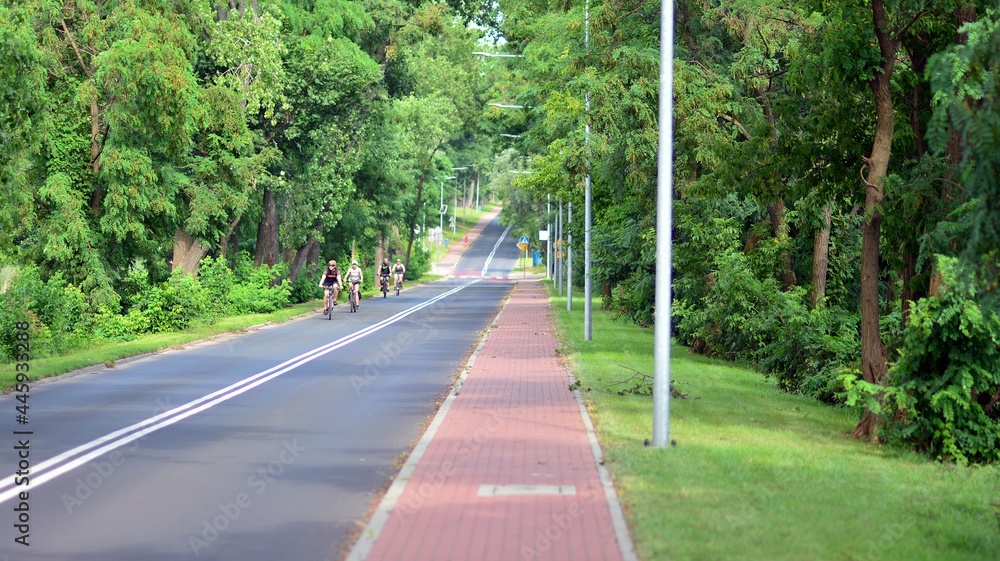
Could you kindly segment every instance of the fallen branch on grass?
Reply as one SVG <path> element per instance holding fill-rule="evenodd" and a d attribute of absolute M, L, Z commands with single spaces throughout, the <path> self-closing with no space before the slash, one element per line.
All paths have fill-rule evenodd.
<path fill-rule="evenodd" d="M 652 395 L 652 384 L 655 379 L 651 376 L 627 366 L 619 364 L 621 367 L 634 373 L 631 377 L 605 386 L 606 389 L 616 386 L 626 385 L 631 383 L 631 386 L 620 389 L 616 392 L 620 395 L 636 394 L 634 395 Z M 671 383 L 670 388 L 671 396 L 680 399 L 688 399 L 690 396 L 679 391 Z"/>

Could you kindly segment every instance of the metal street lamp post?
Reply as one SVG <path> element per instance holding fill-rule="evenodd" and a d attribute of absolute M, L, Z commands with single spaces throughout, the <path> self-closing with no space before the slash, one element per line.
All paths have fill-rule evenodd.
<path fill-rule="evenodd" d="M 660 54 L 658 157 L 656 235 L 656 267 L 655 290 L 653 411 L 653 447 L 667 447 L 669 440 L 670 360 L 672 242 L 672 179 L 673 101 L 673 65 L 674 15 L 673 0 L 661 0 L 660 31 Z"/>
<path fill-rule="evenodd" d="M 446 211 L 446 208 L 443 202 L 443 187 L 444 181 L 451 179 L 455 179 L 457 176 L 448 176 L 443 179 L 440 184 L 440 196 L 439 219 L 439 228 L 440 234 L 443 238 L 443 217 Z"/>
<path fill-rule="evenodd" d="M 584 261 L 584 341 L 592 341 L 592 280 L 591 267 L 592 261 L 591 244 L 592 216 L 593 212 L 592 203 L 592 189 L 590 155 L 590 138 L 591 130 L 589 112 L 590 114 L 590 97 L 588 89 L 585 98 L 585 138 L 587 171 L 585 182 Z M 585 4 L 585 48 L 589 54 L 589 0 Z"/>

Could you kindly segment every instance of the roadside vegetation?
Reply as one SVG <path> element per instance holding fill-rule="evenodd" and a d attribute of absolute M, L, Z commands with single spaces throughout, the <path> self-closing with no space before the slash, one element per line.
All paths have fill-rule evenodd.
<path fill-rule="evenodd" d="M 742 0 L 730 2 L 674 1 L 672 337 L 687 350 L 759 371 L 782 390 L 833 405 L 861 406 L 852 434 L 871 443 L 892 442 L 959 466 L 1000 461 L 1000 165 L 1000 11 L 989 1 L 845 2 Z M 519 0 L 501 0 L 502 33 L 519 58 L 496 60 L 511 72 L 503 91 L 505 102 L 526 108 L 508 117 L 521 141 L 517 152 L 499 156 L 524 165 L 506 196 L 503 219 L 528 236 L 556 222 L 561 206 L 566 238 L 574 239 L 573 281 L 583 285 L 583 211 L 587 178 L 593 180 L 592 281 L 601 306 L 627 321 L 648 327 L 666 304 L 653 301 L 656 276 L 666 274 L 655 253 L 658 134 L 660 4 L 638 0 L 573 2 L 558 7 Z"/>
<path fill-rule="evenodd" d="M 684 346 L 674 345 L 670 371 L 674 388 L 683 395 L 670 401 L 670 437 L 677 445 L 658 450 L 643 446 L 652 434 L 652 403 L 649 381 L 637 373 L 653 376 L 653 330 L 616 320 L 611 312 L 595 311 L 592 341 L 583 342 L 581 293 L 573 312 L 565 311 L 565 301 L 550 285 L 551 307 L 564 354 L 580 384 L 624 508 L 641 560 L 765 559 L 769 560 L 838 559 L 861 561 L 990 561 L 1000 548 L 1000 471 L 994 466 L 966 466 L 926 461 L 925 457 L 901 447 L 873 446 L 850 437 L 861 411 L 854 407 L 825 405 L 809 397 L 782 391 L 777 381 L 719 359 L 692 354 Z"/>

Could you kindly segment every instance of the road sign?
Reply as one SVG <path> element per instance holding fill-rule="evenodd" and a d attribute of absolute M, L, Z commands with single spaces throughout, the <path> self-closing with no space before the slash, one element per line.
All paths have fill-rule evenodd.
<path fill-rule="evenodd" d="M 520 250 L 523 251 L 527 251 L 528 247 L 529 247 L 528 244 L 522 243 L 518 243 L 517 245 Z"/>
<path fill-rule="evenodd" d="M 527 245 L 530 244 L 530 238 L 527 236 L 521 236 L 519 240 L 519 244 Z"/>

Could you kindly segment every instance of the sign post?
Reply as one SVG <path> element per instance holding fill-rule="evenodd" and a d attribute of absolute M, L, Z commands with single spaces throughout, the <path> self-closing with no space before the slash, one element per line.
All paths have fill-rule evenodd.
<path fill-rule="evenodd" d="M 530 245 L 530 238 L 527 236 L 521 236 L 517 245 L 521 250 L 525 252 L 524 261 L 522 265 L 522 276 L 526 278 L 526 272 L 527 252 Z"/>

